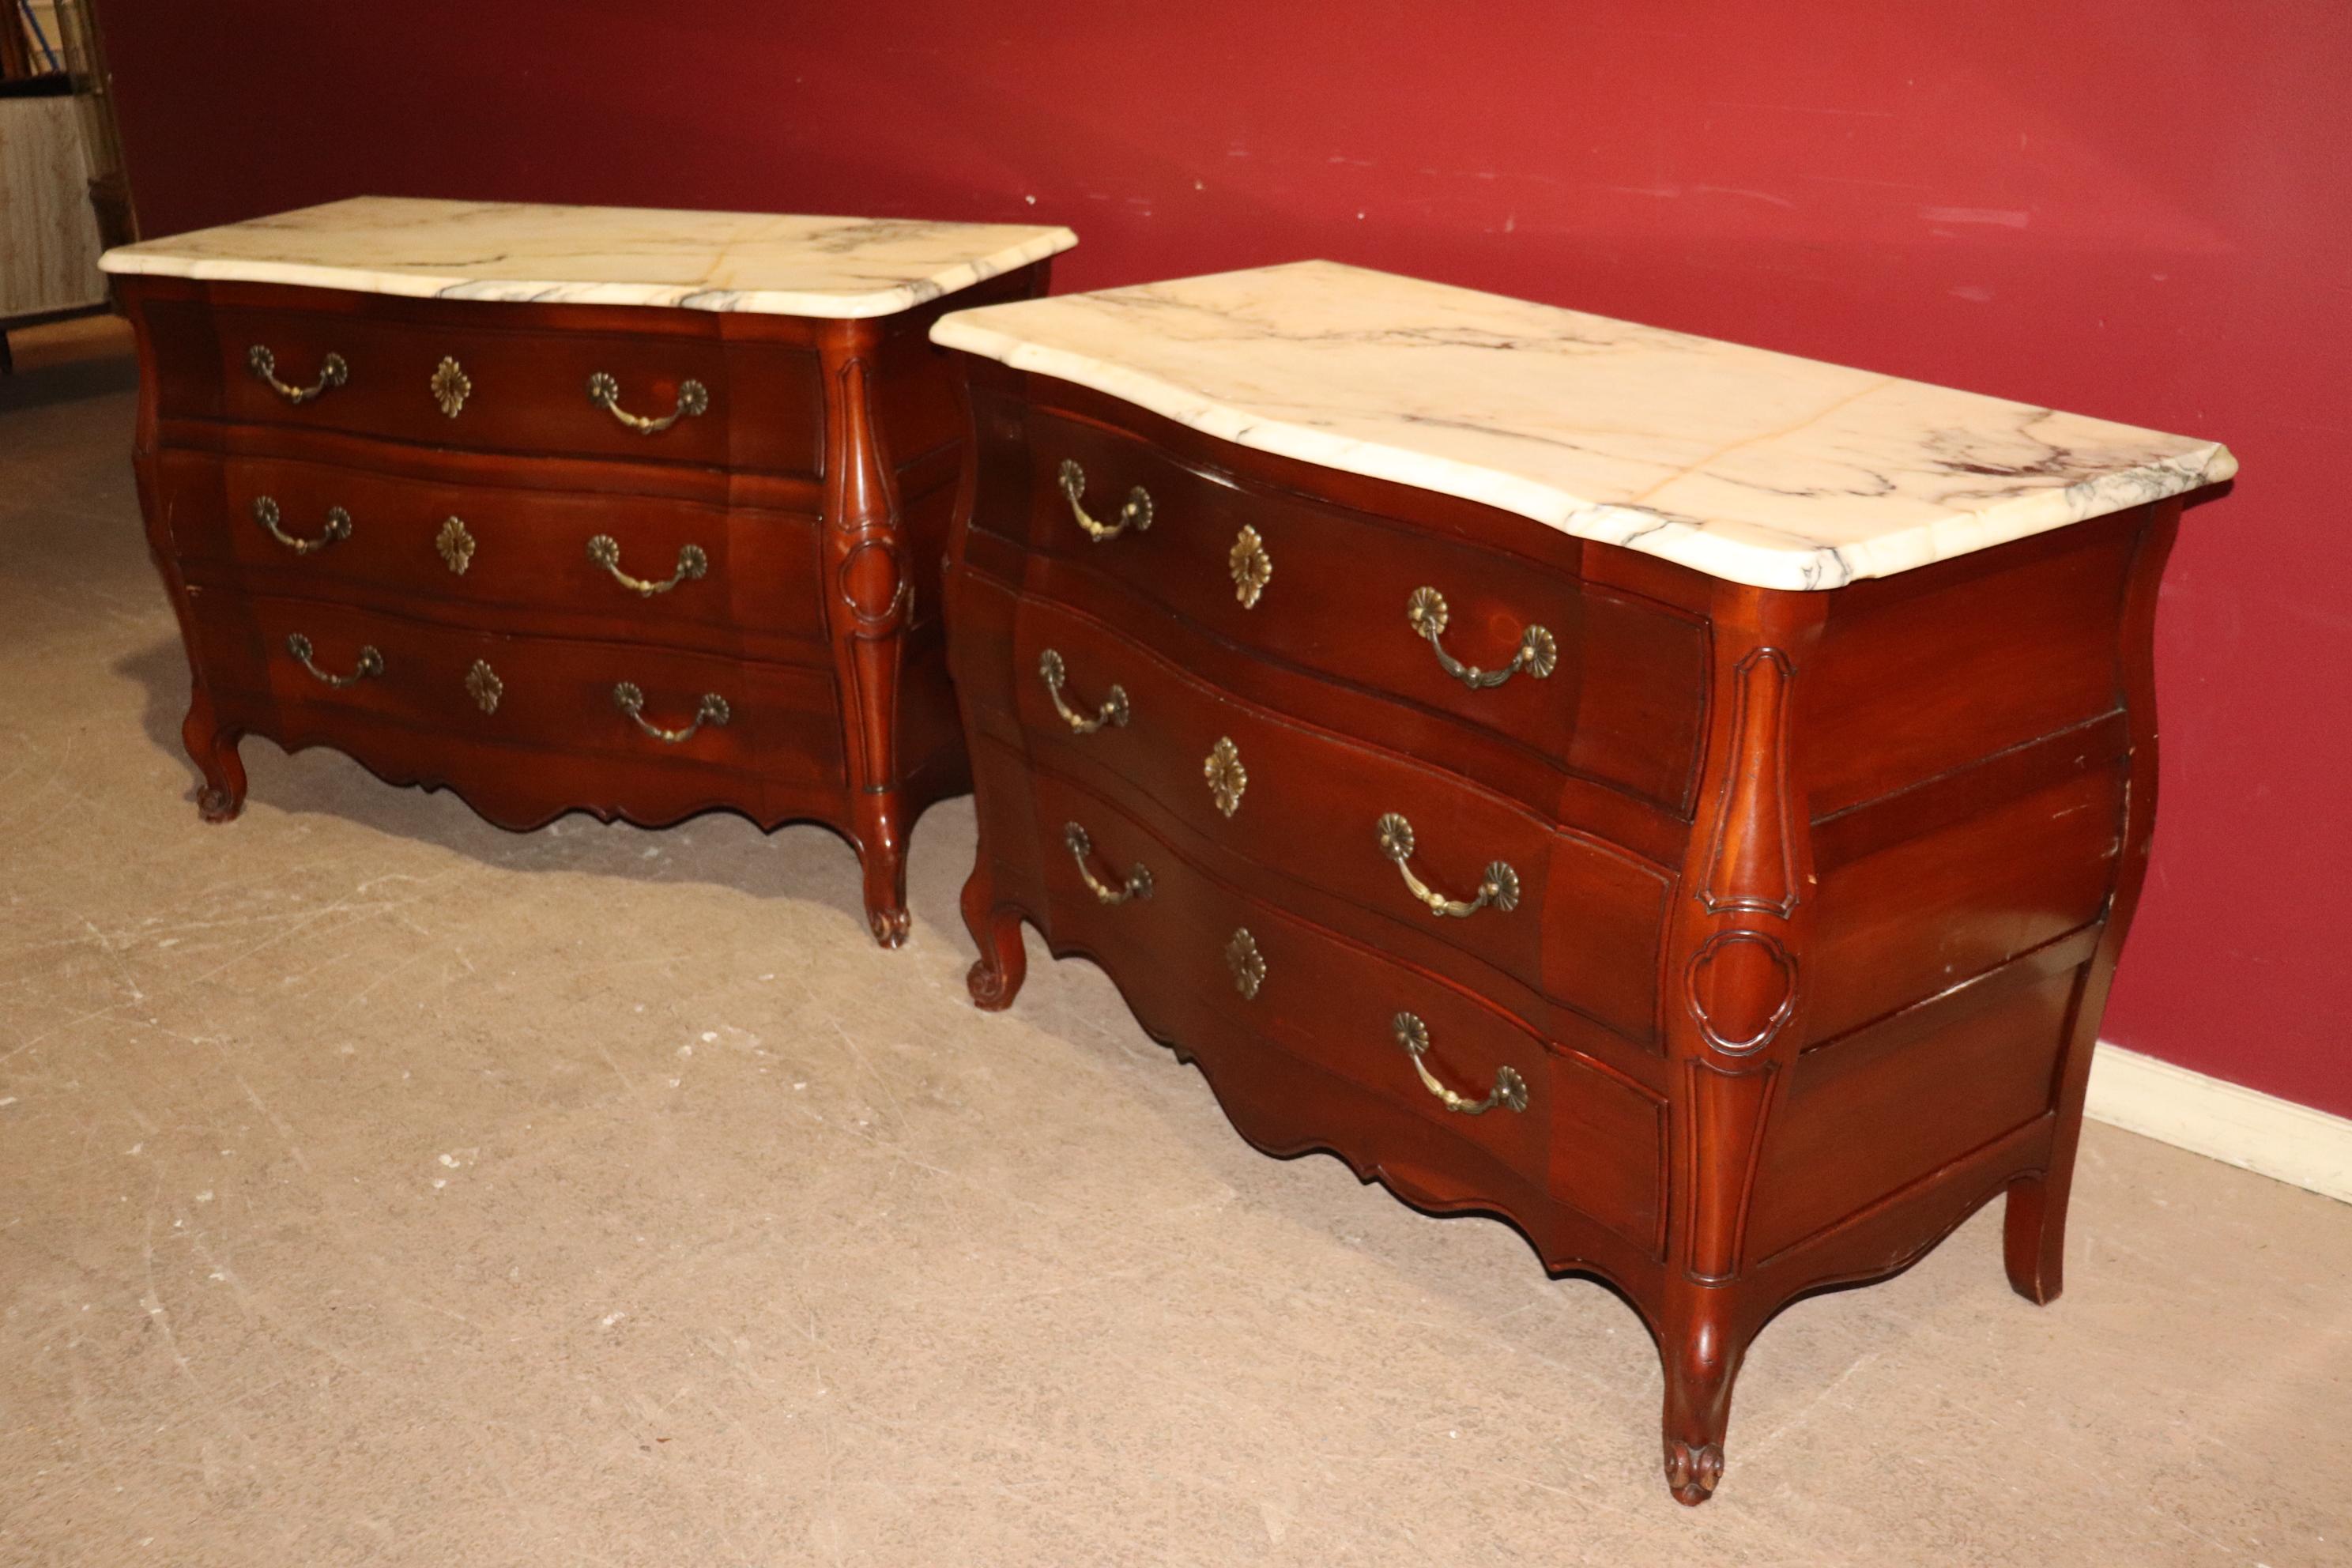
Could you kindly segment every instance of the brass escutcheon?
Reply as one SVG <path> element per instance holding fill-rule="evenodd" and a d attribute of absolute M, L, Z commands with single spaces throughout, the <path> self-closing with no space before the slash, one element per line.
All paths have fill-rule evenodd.
<path fill-rule="evenodd" d="M 446 519 L 435 541 L 436 551 L 451 574 L 461 576 L 465 574 L 476 552 L 476 542 L 461 518 L 453 514 Z"/>
<path fill-rule="evenodd" d="M 1241 760 L 1237 746 L 1229 737 L 1220 737 L 1203 763 L 1203 774 L 1215 805 L 1223 817 L 1231 818 L 1236 813 L 1248 783 L 1248 774 Z"/>
<path fill-rule="evenodd" d="M 503 684 L 491 667 L 486 660 L 477 658 L 471 666 L 465 681 L 465 689 L 486 715 L 495 713 L 503 694 Z"/>
<path fill-rule="evenodd" d="M 472 389 L 470 379 L 454 357 L 443 356 L 429 381 L 431 394 L 443 414 L 453 419 L 458 416 Z"/>
<path fill-rule="evenodd" d="M 1237 928 L 1224 949 L 1226 962 L 1236 989 L 1245 1000 L 1255 1000 L 1265 978 L 1266 963 L 1252 934 L 1246 928 Z"/>
<path fill-rule="evenodd" d="M 1229 572 L 1235 587 L 1235 597 L 1245 609 L 1255 607 L 1272 575 L 1273 564 L 1262 540 L 1253 526 L 1244 525 L 1229 552 Z"/>

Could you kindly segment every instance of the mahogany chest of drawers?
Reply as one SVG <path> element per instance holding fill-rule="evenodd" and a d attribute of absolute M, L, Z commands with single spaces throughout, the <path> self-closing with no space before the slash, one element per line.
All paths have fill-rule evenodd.
<path fill-rule="evenodd" d="M 1643 1314 L 1664 1364 L 1664 1468 L 1675 1496 L 1696 1504 L 1718 1482 L 1733 1380 L 1750 1338 L 1793 1298 L 1903 1268 L 1992 1196 L 2008 1194 L 2008 1275 L 2034 1301 L 2053 1298 L 2090 1049 L 2147 856 L 2155 777 L 2149 628 L 2180 496 L 2234 470 L 2226 450 L 2200 443 L 1343 267 L 1307 264 L 956 313 L 933 333 L 967 354 L 973 447 L 949 552 L 949 652 L 971 747 L 982 841 L 963 899 L 981 1006 L 1010 1005 L 1024 978 L 1023 921 L 1110 973 L 1145 1028 L 1201 1066 L 1238 1131 L 1271 1153 L 1327 1150 L 1426 1209 L 1497 1213 L 1523 1229 L 1549 1269 L 1605 1278 Z"/>
<path fill-rule="evenodd" d="M 388 781 L 450 788 L 499 826 L 527 829 L 572 808 L 652 826 L 724 807 L 770 826 L 802 819 L 833 826 L 861 853 L 870 928 L 886 946 L 904 939 L 904 839 L 925 805 L 967 787 L 965 757 L 942 660 L 937 572 L 963 443 L 950 363 L 925 336 L 949 298 L 975 303 L 1038 295 L 1067 230 L 362 199 L 129 247 L 106 258 L 137 335 L 143 375 L 135 460 L 151 547 L 179 616 L 194 679 L 183 738 L 205 780 L 198 804 L 208 821 L 236 816 L 247 787 L 236 748 L 243 735 L 341 749 Z"/>

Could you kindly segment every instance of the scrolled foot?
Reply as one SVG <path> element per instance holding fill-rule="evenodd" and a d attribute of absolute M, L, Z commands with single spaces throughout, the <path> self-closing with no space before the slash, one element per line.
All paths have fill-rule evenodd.
<path fill-rule="evenodd" d="M 1670 1438 L 1664 1446 L 1664 1469 L 1667 1484 L 1675 1500 L 1685 1506 L 1696 1506 L 1708 1500 L 1718 1484 L 1724 1469 L 1723 1449 L 1717 1444 L 1706 1444 L 1695 1447 L 1684 1441 Z"/>
<path fill-rule="evenodd" d="M 199 686 L 193 689 L 190 710 L 184 719 L 181 734 L 185 750 L 202 775 L 195 800 L 202 820 L 211 825 L 232 820 L 239 814 L 247 790 L 247 776 L 237 752 L 240 731 L 221 727 L 205 689 Z"/>
<path fill-rule="evenodd" d="M 971 965 L 967 976 L 968 990 L 976 1006 L 986 1011 L 1002 1011 L 1011 1005 L 1018 989 L 1019 980 L 990 959 L 983 958 Z"/>
<path fill-rule="evenodd" d="M 910 913 L 903 908 L 891 909 L 868 910 L 869 927 L 878 945 L 887 950 L 895 950 L 905 944 L 910 927 Z"/>
<path fill-rule="evenodd" d="M 986 1011 L 1002 1011 L 1012 1004 L 1025 980 L 1026 956 L 1019 911 L 1013 907 L 994 904 L 985 858 L 962 889 L 961 908 L 966 924 L 980 951 L 980 957 L 967 973 L 968 989 L 976 1006 Z"/>

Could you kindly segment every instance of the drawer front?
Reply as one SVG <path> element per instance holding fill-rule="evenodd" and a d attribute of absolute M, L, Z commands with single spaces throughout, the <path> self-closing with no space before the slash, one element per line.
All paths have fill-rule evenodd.
<path fill-rule="evenodd" d="M 721 342 L 715 320 L 657 332 L 614 330 L 604 331 L 526 330 L 502 326 L 500 305 L 351 297 L 341 310 L 215 308 L 209 335 L 159 331 L 154 342 L 159 359 L 208 351 L 215 359 L 208 367 L 163 363 L 163 416 L 210 416 L 468 449 L 625 458 L 814 474 L 823 437 L 821 379 L 814 355 L 784 344 Z M 173 405 L 203 384 L 217 388 L 217 407 Z M 670 423 L 658 430 L 615 416 Z"/>
<path fill-rule="evenodd" d="M 1705 699 L 1706 637 L 1697 621 L 1516 554 L 1199 469 L 1133 435 L 1042 410 L 1025 415 L 1027 514 L 1009 525 L 1025 526 L 1028 547 L 1120 579 L 1216 636 L 1265 655 L 1474 724 L 1570 770 L 1684 814 L 1696 784 Z M 1007 526 L 1006 514 L 983 504 L 976 517 L 981 526 Z M 1095 539 L 1077 513 L 1117 534 Z"/>
<path fill-rule="evenodd" d="M 842 784 L 841 739 L 830 679 L 820 672 L 655 648 L 466 630 L 351 606 L 199 589 L 193 599 L 198 659 L 217 698 L 239 711 L 264 715 L 263 732 L 310 734 L 334 723 L 453 736 L 480 746 L 709 774 L 727 783 L 723 797 L 756 813 L 764 779 L 796 786 Z M 592 785 L 558 778 L 571 804 L 590 804 Z"/>
<path fill-rule="evenodd" d="M 786 513 L 731 510 L 667 499 L 422 481 L 321 463 L 165 451 L 160 459 L 161 501 L 181 558 L 265 574 L 276 591 L 331 598 L 358 587 L 458 606 L 527 606 L 597 619 L 597 635 L 660 640 L 694 627 L 719 637 L 740 630 L 772 656 L 816 664 L 829 658 L 818 587 L 821 542 L 814 520 Z"/>
<path fill-rule="evenodd" d="M 1356 1086 L 1415 1120 L 1423 1131 L 1412 1149 L 1348 1148 L 1346 1128 L 1311 1123 L 1359 1165 L 1394 1161 L 1412 1184 L 1444 1200 L 1523 1208 L 1526 1189 L 1579 1210 L 1654 1254 L 1661 1214 L 1664 1110 L 1653 1097 L 1580 1058 L 1558 1052 L 1474 997 L 1216 881 L 1103 795 L 1042 769 L 1033 775 L 1050 921 L 1056 944 L 1094 953 L 1135 1002 L 1139 1016 L 1165 1029 L 1214 1028 L 1247 1037 Z"/>
<path fill-rule="evenodd" d="M 1518 806 L 1437 767 L 1279 718 L 1192 679 L 1169 659 L 1068 609 L 1024 598 L 1014 632 L 1014 700 L 1034 752 L 1065 772 L 1103 772 L 1247 863 L 1337 895 L 1356 907 L 1423 929 L 1640 1044 L 1654 1040 L 1658 962 L 1669 882 L 1664 872 L 1587 837 L 1559 832 Z"/>

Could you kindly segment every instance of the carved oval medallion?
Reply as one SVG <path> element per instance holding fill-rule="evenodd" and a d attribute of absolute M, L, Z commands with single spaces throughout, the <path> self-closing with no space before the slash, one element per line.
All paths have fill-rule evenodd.
<path fill-rule="evenodd" d="M 1711 935 L 1691 958 L 1686 975 L 1689 1005 L 1709 1046 L 1729 1055 L 1746 1055 L 1765 1047 L 1792 1016 L 1797 999 L 1796 963 L 1777 940 L 1760 933 L 1732 930 Z"/>
<path fill-rule="evenodd" d="M 861 541 L 844 556 L 838 570 L 838 583 L 844 600 L 860 621 L 871 625 L 887 621 L 911 592 L 911 584 L 901 575 L 896 552 L 888 542 L 878 540 Z"/>

